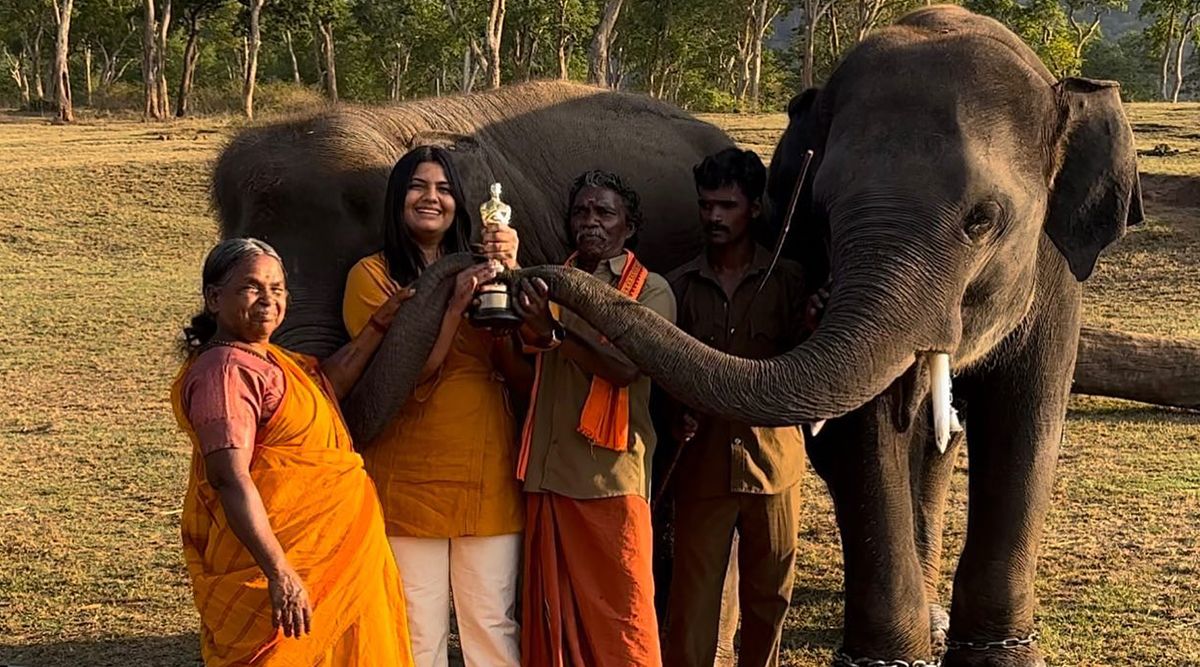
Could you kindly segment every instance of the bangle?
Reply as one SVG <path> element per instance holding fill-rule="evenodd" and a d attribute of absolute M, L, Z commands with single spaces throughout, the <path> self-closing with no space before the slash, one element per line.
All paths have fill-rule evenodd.
<path fill-rule="evenodd" d="M 370 327 L 374 329 L 382 335 L 387 335 L 388 327 L 381 323 L 372 316 L 368 319 L 368 323 Z"/>

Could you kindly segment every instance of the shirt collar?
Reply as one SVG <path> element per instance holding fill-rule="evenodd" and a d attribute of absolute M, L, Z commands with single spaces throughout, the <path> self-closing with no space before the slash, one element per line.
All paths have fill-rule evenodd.
<path fill-rule="evenodd" d="M 614 257 L 598 262 L 596 269 L 592 275 L 599 277 L 606 272 L 610 273 L 614 276 L 621 276 L 627 264 L 629 255 L 628 251 L 623 249 L 621 253 Z"/>
<path fill-rule="evenodd" d="M 746 276 L 750 277 L 766 271 L 770 266 L 772 255 L 768 250 L 759 244 L 755 244 L 754 251 Z M 684 267 L 684 273 L 697 273 L 702 277 L 718 282 L 716 275 L 707 259 L 706 252 L 702 252 Z"/>

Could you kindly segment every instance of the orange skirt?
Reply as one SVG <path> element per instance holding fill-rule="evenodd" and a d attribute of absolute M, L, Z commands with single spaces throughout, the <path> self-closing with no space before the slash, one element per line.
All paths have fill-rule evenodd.
<path fill-rule="evenodd" d="M 526 517 L 522 639 L 523 664 L 527 667 L 657 667 L 662 664 L 655 610 L 652 565 L 652 533 L 649 503 L 637 495 L 579 501 L 551 493 L 528 494 Z"/>

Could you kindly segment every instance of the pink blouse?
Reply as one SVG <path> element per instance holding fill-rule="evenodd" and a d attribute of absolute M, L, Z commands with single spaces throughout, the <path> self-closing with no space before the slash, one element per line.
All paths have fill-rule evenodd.
<path fill-rule="evenodd" d="M 286 386 L 282 370 L 273 363 L 243 349 L 221 345 L 202 352 L 185 375 L 182 393 L 182 406 L 198 438 L 202 455 L 229 448 L 253 448 L 257 430 L 266 424 L 278 408 Z"/>

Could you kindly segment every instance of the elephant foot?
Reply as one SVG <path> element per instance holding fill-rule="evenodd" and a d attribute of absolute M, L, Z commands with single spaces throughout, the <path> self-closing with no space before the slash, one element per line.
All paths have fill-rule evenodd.
<path fill-rule="evenodd" d="M 943 607 L 935 602 L 929 605 L 931 640 L 931 645 L 934 656 L 942 656 L 946 651 L 946 642 L 948 634 L 950 622 L 950 616 Z"/>
<path fill-rule="evenodd" d="M 1047 664 L 1041 652 L 1036 646 L 1030 645 L 998 648 L 952 648 L 947 651 L 942 662 L 942 667 L 1046 667 Z"/>

